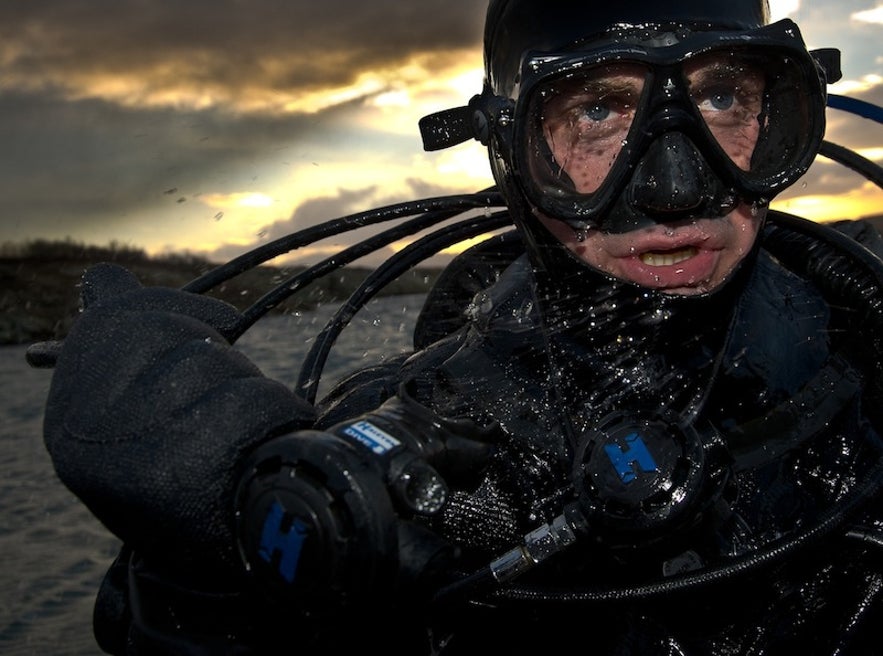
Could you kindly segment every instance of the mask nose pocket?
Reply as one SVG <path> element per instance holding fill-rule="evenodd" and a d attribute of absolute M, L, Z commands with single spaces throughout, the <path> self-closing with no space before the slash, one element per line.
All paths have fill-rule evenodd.
<path fill-rule="evenodd" d="M 666 216 L 675 214 L 696 212 L 708 199 L 708 192 L 715 187 L 708 164 L 686 136 L 677 131 L 664 134 L 652 144 L 636 168 L 628 191 L 630 204 L 650 216 Z"/>

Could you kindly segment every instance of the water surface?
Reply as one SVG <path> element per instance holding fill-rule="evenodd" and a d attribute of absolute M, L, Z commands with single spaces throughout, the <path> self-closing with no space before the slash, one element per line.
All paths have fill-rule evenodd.
<path fill-rule="evenodd" d="M 34 370 L 25 363 L 25 346 L 0 346 L 0 542 L 0 655 L 83 656 L 100 654 L 91 633 L 92 605 L 101 580 L 120 544 L 57 479 L 42 441 L 42 414 L 52 370 Z M 320 395 L 340 376 L 360 366 L 372 364 L 408 348 L 421 297 L 403 296 L 378 299 L 359 313 L 341 335 L 319 385 Z M 236 343 L 266 374 L 293 386 L 296 380 L 300 361 L 334 308 L 328 306 L 294 316 L 272 316 L 259 322 Z"/>

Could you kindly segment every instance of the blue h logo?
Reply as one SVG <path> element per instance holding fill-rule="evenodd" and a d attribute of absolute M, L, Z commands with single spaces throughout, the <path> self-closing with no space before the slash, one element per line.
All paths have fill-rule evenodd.
<path fill-rule="evenodd" d="M 284 516 L 283 509 L 277 500 L 272 506 L 265 519 L 258 553 L 267 563 L 271 563 L 273 555 L 277 550 L 281 555 L 278 567 L 279 574 L 289 583 L 293 582 L 302 547 L 307 534 L 307 527 L 300 519 L 295 518 L 288 532 L 283 532 L 281 527 Z"/>
<path fill-rule="evenodd" d="M 657 466 L 645 443 L 637 433 L 632 433 L 624 439 L 629 448 L 623 452 L 618 446 L 611 444 L 604 445 L 605 451 L 623 483 L 628 484 L 636 479 L 635 466 L 645 473 L 657 471 Z"/>

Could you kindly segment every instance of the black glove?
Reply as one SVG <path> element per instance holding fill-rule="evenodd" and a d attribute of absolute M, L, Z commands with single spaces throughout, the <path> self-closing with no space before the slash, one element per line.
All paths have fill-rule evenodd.
<path fill-rule="evenodd" d="M 242 569 L 235 549 L 232 497 L 245 455 L 266 438 L 312 425 L 315 410 L 282 384 L 267 378 L 247 358 L 232 348 L 223 335 L 231 334 L 240 316 L 233 307 L 212 298 L 166 288 L 143 288 L 132 274 L 116 265 L 98 265 L 84 274 L 82 295 L 85 308 L 62 345 L 49 393 L 44 424 L 44 439 L 59 477 L 117 537 L 146 555 L 151 555 L 174 566 L 211 573 Z"/>

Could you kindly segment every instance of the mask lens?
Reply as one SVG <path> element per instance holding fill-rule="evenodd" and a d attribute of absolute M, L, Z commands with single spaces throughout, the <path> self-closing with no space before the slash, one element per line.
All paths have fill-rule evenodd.
<path fill-rule="evenodd" d="M 764 70 L 757 61 L 753 62 L 731 54 L 707 53 L 684 62 L 684 74 L 688 85 L 690 97 L 697 108 L 709 132 L 731 162 L 738 168 L 750 172 L 755 149 L 760 134 L 765 86 Z"/>
<path fill-rule="evenodd" d="M 626 143 L 647 78 L 648 70 L 644 64 L 618 63 L 597 66 L 573 75 L 560 77 L 545 84 L 533 94 L 533 104 L 528 113 L 532 127 L 528 140 L 530 174 L 534 181 L 539 183 L 544 193 L 591 195 L 600 188 Z"/>
<path fill-rule="evenodd" d="M 736 50 L 724 56 L 712 53 L 685 64 L 691 95 L 699 108 L 710 132 L 726 155 L 744 175 L 745 184 L 762 193 L 770 194 L 795 181 L 808 165 L 807 156 L 813 154 L 814 138 L 821 135 L 824 125 L 824 93 L 819 87 L 818 75 L 810 62 L 801 60 L 792 54 L 773 48 L 758 52 Z M 713 111 L 716 98 L 719 109 L 732 98 L 732 106 L 723 112 Z"/>

